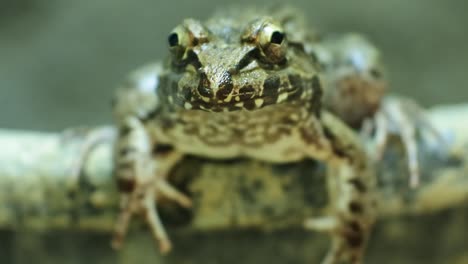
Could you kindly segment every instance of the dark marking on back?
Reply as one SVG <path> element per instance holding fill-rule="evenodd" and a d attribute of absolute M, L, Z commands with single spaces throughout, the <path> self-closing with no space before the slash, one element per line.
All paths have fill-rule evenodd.
<path fill-rule="evenodd" d="M 294 89 L 298 89 L 298 88 L 302 87 L 303 83 L 302 77 L 296 74 L 290 74 L 292 75 L 288 75 L 288 79 L 290 83 L 292 88 Z"/>
<path fill-rule="evenodd" d="M 350 211 L 355 214 L 362 214 L 364 210 L 362 205 L 359 202 L 353 201 L 351 202 L 350 202 L 348 206 L 349 206 Z"/>
<path fill-rule="evenodd" d="M 305 127 L 301 127 L 299 131 L 301 135 L 302 138 L 306 143 L 311 144 L 317 143 L 318 136 L 317 135 L 316 131 L 315 131 L 312 129 L 306 129 Z"/>
<path fill-rule="evenodd" d="M 136 185 L 135 180 L 133 179 L 117 178 L 117 186 L 119 191 L 125 193 L 129 193 L 133 191 Z"/>
<path fill-rule="evenodd" d="M 322 99 L 323 91 L 320 81 L 317 75 L 316 75 L 312 78 L 311 82 L 311 86 L 313 91 L 311 102 L 312 102 L 311 106 L 314 114 L 319 117 L 322 103 Z"/>
<path fill-rule="evenodd" d="M 169 130 L 173 128 L 175 124 L 174 125 L 174 120 L 173 120 L 169 118 L 161 118 L 160 120 L 161 128 L 165 131 Z M 178 119 L 177 121 L 179 121 Z"/>
<path fill-rule="evenodd" d="M 292 127 L 297 125 L 298 121 L 293 119 L 288 115 L 287 115 L 282 118 L 280 123 L 285 125 L 290 126 Z"/>
<path fill-rule="evenodd" d="M 360 232 L 356 232 L 358 233 L 348 234 L 346 237 L 348 244 L 351 248 L 357 248 L 362 246 L 364 242 L 364 239 L 361 233 Z"/>
<path fill-rule="evenodd" d="M 328 139 L 332 146 L 333 151 L 336 156 L 343 159 L 347 159 L 350 163 L 353 163 L 354 159 L 351 155 L 352 154 L 345 151 L 347 150 L 346 146 L 340 145 L 340 141 L 327 127 L 323 127 L 323 131 L 326 138 Z"/>
<path fill-rule="evenodd" d="M 174 147 L 170 145 L 166 144 L 155 144 L 155 145 L 152 151 L 153 155 L 165 155 L 169 153 L 174 150 Z"/>
<path fill-rule="evenodd" d="M 348 182 L 358 191 L 362 193 L 366 192 L 367 191 L 367 187 L 365 185 L 361 180 L 357 179 L 350 179 Z"/>
<path fill-rule="evenodd" d="M 348 225 L 352 231 L 357 233 L 362 232 L 362 229 L 359 223 L 355 221 L 351 221 L 347 223 L 349 224 Z"/>

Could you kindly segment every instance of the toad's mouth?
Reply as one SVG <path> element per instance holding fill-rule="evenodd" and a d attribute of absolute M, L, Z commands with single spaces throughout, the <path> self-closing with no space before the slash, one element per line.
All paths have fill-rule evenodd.
<path fill-rule="evenodd" d="M 251 111 L 271 105 L 280 104 L 289 101 L 298 100 L 303 97 L 303 91 L 302 87 L 293 87 L 293 88 L 276 93 L 263 94 L 256 91 L 252 88 L 248 91 L 243 91 L 240 89 L 236 92 L 234 91 L 224 98 L 221 99 L 214 97 L 209 98 L 201 95 L 197 92 L 193 93 L 189 100 L 184 96 L 179 97 L 178 105 L 188 110 L 199 110 L 211 112 L 229 112 L 243 110 Z"/>

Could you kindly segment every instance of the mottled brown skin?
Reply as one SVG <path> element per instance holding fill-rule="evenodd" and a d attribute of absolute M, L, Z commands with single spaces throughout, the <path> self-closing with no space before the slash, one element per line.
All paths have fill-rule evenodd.
<path fill-rule="evenodd" d="M 344 260 L 350 263 L 361 263 L 366 242 L 374 221 L 374 210 L 372 192 L 374 184 L 365 152 L 353 131 L 339 119 L 322 108 L 323 81 L 317 59 L 308 53 L 303 42 L 306 34 L 300 34 L 287 31 L 296 27 L 306 28 L 286 13 L 235 12 L 216 16 L 204 23 L 191 19 L 184 20 L 168 37 L 171 55 L 165 64 L 150 65 L 133 74 L 125 85 L 117 93 L 114 110 L 117 121 L 120 127 L 119 140 L 115 148 L 116 177 L 122 194 L 122 210 L 117 224 L 113 246 L 121 247 L 131 216 L 135 213 L 142 213 L 162 251 L 167 253 L 171 248 L 171 243 L 161 223 L 155 206 L 157 198 L 162 196 L 175 200 L 183 206 L 191 207 L 191 200 L 171 186 L 166 180 L 171 169 L 187 154 L 216 159 L 226 159 L 245 157 L 276 163 L 296 161 L 309 158 L 325 162 L 328 168 L 329 194 L 331 202 L 328 215 L 305 220 L 305 226 L 310 229 L 328 232 L 332 235 L 332 247 L 322 263 L 331 264 Z"/>
<path fill-rule="evenodd" d="M 373 142 L 373 146 L 369 148 L 371 157 L 380 162 L 388 139 L 392 134 L 400 138 L 406 150 L 409 172 L 410 172 L 409 183 L 411 187 L 417 187 L 419 183 L 419 166 L 417 144 L 417 134 L 421 131 L 425 131 L 442 146 L 444 141 L 425 116 L 419 106 L 410 100 L 397 97 L 385 96 L 389 85 L 387 80 L 380 53 L 376 47 L 362 36 L 354 33 L 350 33 L 342 35 L 333 35 L 322 37 L 318 40 L 309 42 L 306 46 L 307 54 L 315 54 L 322 67 L 325 81 L 324 102 L 324 107 L 336 115 L 351 127 L 360 132 L 364 137 L 366 142 Z"/>
<path fill-rule="evenodd" d="M 322 65 L 327 85 L 327 89 L 324 98 L 324 107 L 338 116 L 349 125 L 356 129 L 361 128 L 365 119 L 373 117 L 380 108 L 382 100 L 387 89 L 387 80 L 385 76 L 380 54 L 377 48 L 360 35 L 352 33 L 336 36 L 328 36 L 317 42 L 312 44 L 310 48 L 314 51 Z"/>

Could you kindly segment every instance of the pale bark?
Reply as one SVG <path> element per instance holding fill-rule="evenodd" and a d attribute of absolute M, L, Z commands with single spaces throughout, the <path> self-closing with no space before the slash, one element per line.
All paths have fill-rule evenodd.
<path fill-rule="evenodd" d="M 110 230 L 115 216 L 118 198 L 112 177 L 111 140 L 98 145 L 89 154 L 79 177 L 73 177 L 72 165 L 79 159 L 83 143 L 90 134 L 88 130 L 78 129 L 60 133 L 47 133 L 5 130 L 0 130 L 0 228 L 20 226 L 43 229 L 71 227 L 81 229 Z M 324 186 L 319 184 L 323 176 L 314 164 L 310 165 L 303 163 L 298 167 L 313 169 L 317 179 L 307 180 L 312 184 L 306 192 L 303 185 L 308 183 L 293 180 L 296 174 L 302 179 L 315 176 L 308 171 L 304 178 L 304 169 L 294 169 L 299 165 L 283 165 L 276 168 L 263 163 L 248 161 L 214 162 L 190 157 L 175 173 L 174 181 L 184 181 L 183 187 L 192 193 L 197 204 L 191 213 L 193 218 L 189 226 L 195 229 L 228 229 L 233 222 L 242 227 L 266 224 L 266 211 L 274 210 L 277 217 L 286 211 L 294 223 L 301 216 L 321 209 L 325 202 Z M 437 107 L 427 114 L 443 135 L 453 138 L 449 156 L 438 158 L 427 148 L 422 153 L 422 185 L 416 189 L 410 189 L 406 184 L 407 171 L 404 156 L 395 142 L 378 168 L 381 217 L 408 213 L 421 214 L 453 207 L 468 202 L 468 176 L 466 147 L 468 143 L 468 105 Z M 280 188 L 287 177 L 289 182 L 288 194 Z M 283 169 L 284 179 L 275 181 L 274 175 L 278 174 Z M 270 184 L 257 192 L 252 186 Z M 282 225 L 289 221 L 282 219 Z M 255 184 L 245 183 L 254 180 Z"/>

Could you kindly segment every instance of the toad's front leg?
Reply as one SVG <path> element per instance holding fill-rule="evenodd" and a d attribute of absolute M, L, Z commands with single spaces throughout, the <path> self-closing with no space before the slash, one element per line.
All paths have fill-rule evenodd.
<path fill-rule="evenodd" d="M 313 230 L 329 232 L 332 236 L 332 246 L 322 264 L 333 264 L 342 262 L 356 264 L 361 263 L 369 235 L 375 219 L 375 204 L 372 193 L 374 182 L 365 152 L 354 133 L 344 124 L 328 113 L 323 113 L 321 119 L 323 134 L 328 144 L 322 144 L 322 151 L 318 151 L 317 144 L 309 146 L 311 158 L 317 158 L 322 160 L 327 164 L 328 186 L 330 201 L 329 216 L 308 219 L 305 223 L 306 227 Z M 317 127 L 309 125 L 308 131 L 317 131 Z"/>
<path fill-rule="evenodd" d="M 166 253 L 170 251 L 171 247 L 171 243 L 159 217 L 156 207 L 156 199 L 161 196 L 174 200 L 184 207 L 191 207 L 191 200 L 171 186 L 166 180 L 168 174 L 175 164 L 182 159 L 182 154 L 172 149 L 165 146 L 159 146 L 152 141 L 140 120 L 134 117 L 128 117 L 122 121 L 119 137 L 115 149 L 115 174 L 121 195 L 121 209 L 115 229 L 114 237 L 112 243 L 113 248 L 120 248 L 122 244 L 128 228 L 130 220 L 133 214 L 138 213 L 142 214 L 159 246 L 162 253 Z"/>
<path fill-rule="evenodd" d="M 374 125 L 374 142 L 375 146 L 373 155 L 376 161 L 381 161 L 385 151 L 387 143 L 392 134 L 401 138 L 406 154 L 407 162 L 409 170 L 409 183 L 410 187 L 414 188 L 418 186 L 420 182 L 420 167 L 418 156 L 418 147 L 422 144 L 427 146 L 430 142 L 434 143 L 438 151 L 443 152 L 447 142 L 431 123 L 421 107 L 413 101 L 409 99 L 400 97 L 391 96 L 384 98 L 381 108 L 376 114 L 370 123 Z M 367 139 L 371 137 L 367 134 L 363 133 Z M 418 142 L 418 136 L 422 136 L 420 142 Z"/>

